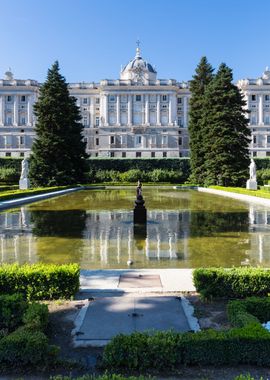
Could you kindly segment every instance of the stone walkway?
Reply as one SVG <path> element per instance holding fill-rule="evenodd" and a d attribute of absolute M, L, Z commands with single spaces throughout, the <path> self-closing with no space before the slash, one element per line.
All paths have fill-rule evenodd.
<path fill-rule="evenodd" d="M 194 292 L 196 290 L 193 284 L 192 275 L 192 269 L 123 269 L 118 270 L 81 270 L 80 283 L 80 287 L 83 292 L 99 293 L 110 292 L 133 292 L 138 293 L 150 291 L 153 292 Z"/>
<path fill-rule="evenodd" d="M 199 328 L 197 319 L 193 315 L 193 308 L 183 296 L 179 296 L 181 292 L 196 291 L 192 282 L 192 269 L 127 269 L 123 270 L 82 270 L 80 280 L 80 293 L 77 297 L 83 299 L 83 305 L 75 322 L 75 328 L 73 332 L 74 347 L 99 346 L 104 346 L 115 336 L 121 333 L 130 334 L 135 331 L 139 332 L 153 330 L 163 331 L 172 329 L 181 332 L 192 330 L 196 332 Z"/>

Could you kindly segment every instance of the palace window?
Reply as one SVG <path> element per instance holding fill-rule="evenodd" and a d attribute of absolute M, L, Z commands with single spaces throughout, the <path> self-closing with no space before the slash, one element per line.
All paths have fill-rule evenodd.
<path fill-rule="evenodd" d="M 113 144 L 115 143 L 115 137 L 114 136 L 110 136 L 110 143 Z"/>
<path fill-rule="evenodd" d="M 110 95 L 109 98 L 109 102 L 115 102 L 116 98 L 114 95 Z"/>
<path fill-rule="evenodd" d="M 100 104 L 100 99 L 99 98 L 95 98 L 95 102 L 96 104 Z"/>
<path fill-rule="evenodd" d="M 114 157 L 114 152 L 110 152 L 110 157 Z"/>
<path fill-rule="evenodd" d="M 257 140 L 257 138 L 254 134 L 253 136 L 253 143 L 256 144 Z"/>
<path fill-rule="evenodd" d="M 20 145 L 24 145 L 25 142 L 24 137 L 25 136 L 21 136 L 20 135 L 19 140 Z"/>
<path fill-rule="evenodd" d="M 8 152 L 4 155 L 7 157 L 11 157 L 11 153 L 9 152 Z"/>
<path fill-rule="evenodd" d="M 268 115 L 266 115 L 265 118 L 264 122 L 267 126 L 268 125 L 270 124 L 270 116 Z"/>
<path fill-rule="evenodd" d="M 270 156 L 270 152 L 268 152 L 270 151 L 266 152 L 266 156 L 269 157 Z"/>
<path fill-rule="evenodd" d="M 167 101 L 167 95 L 162 95 L 162 101 Z"/>
<path fill-rule="evenodd" d="M 155 152 L 151 152 L 151 157 L 154 158 L 155 158 Z"/>
<path fill-rule="evenodd" d="M 26 120 L 25 117 L 21 117 L 21 123 L 19 124 L 24 125 L 26 124 Z"/>
<path fill-rule="evenodd" d="M 12 117 L 10 116 L 8 116 L 6 122 L 7 120 L 6 124 L 8 125 L 12 125 Z"/>
<path fill-rule="evenodd" d="M 20 155 L 20 157 L 24 157 L 24 152 L 21 152 Z"/>
<path fill-rule="evenodd" d="M 86 104 L 87 106 L 88 102 L 88 98 L 83 98 L 83 104 Z"/>
<path fill-rule="evenodd" d="M 177 99 L 177 103 L 180 104 L 182 103 L 182 98 L 178 97 Z"/>
<path fill-rule="evenodd" d="M 141 95 L 136 95 L 136 97 L 135 98 L 137 102 L 140 102 L 141 100 Z"/>
<path fill-rule="evenodd" d="M 88 125 L 88 121 L 87 117 L 84 117 L 83 120 L 83 125 L 86 127 Z"/>
<path fill-rule="evenodd" d="M 269 101 L 270 100 L 270 96 L 269 95 L 265 95 L 265 101 Z"/>
<path fill-rule="evenodd" d="M 163 157 L 166 158 L 167 156 L 167 152 L 163 152 Z"/>
<path fill-rule="evenodd" d="M 13 96 L 9 95 L 7 97 L 7 102 L 11 102 L 12 101 L 12 97 Z"/>
<path fill-rule="evenodd" d="M 96 138 L 96 145 L 99 145 L 99 138 Z"/>
<path fill-rule="evenodd" d="M 140 136 L 136 136 L 136 145 L 140 145 L 142 142 L 142 137 Z"/>
<path fill-rule="evenodd" d="M 96 117 L 95 120 L 95 126 L 98 127 L 100 122 L 100 118 L 98 117 Z"/>
<path fill-rule="evenodd" d="M 25 102 L 26 101 L 26 97 L 27 96 L 23 95 L 21 97 L 21 102 Z"/>
<path fill-rule="evenodd" d="M 122 158 L 125 158 L 126 156 L 126 152 L 122 152 Z"/>
<path fill-rule="evenodd" d="M 252 101 L 256 101 L 256 95 L 251 95 L 251 99 Z"/>
<path fill-rule="evenodd" d="M 181 144 L 182 146 L 182 137 L 179 137 L 178 141 L 180 146 Z"/>
<path fill-rule="evenodd" d="M 136 158 L 140 158 L 141 156 L 141 152 L 136 152 Z"/>
<path fill-rule="evenodd" d="M 257 156 L 257 152 L 253 152 L 253 157 L 256 157 Z"/>

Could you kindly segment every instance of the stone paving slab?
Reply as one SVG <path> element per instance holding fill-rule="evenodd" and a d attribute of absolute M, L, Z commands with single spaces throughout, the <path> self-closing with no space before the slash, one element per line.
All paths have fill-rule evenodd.
<path fill-rule="evenodd" d="M 192 269 L 124 269 L 120 270 L 81 270 L 80 281 L 80 287 L 81 291 L 94 293 L 113 292 L 138 292 L 142 293 L 147 292 L 195 292 L 196 290 L 193 284 L 192 273 Z M 134 288 L 121 286 L 120 277 L 122 275 L 137 276 L 140 275 L 151 275 L 160 276 L 160 285 L 155 287 L 149 286 Z"/>
<path fill-rule="evenodd" d="M 79 318 L 79 321 L 75 322 L 76 327 L 73 332 L 74 340 L 73 340 L 75 347 L 98 346 L 104 346 L 115 336 L 121 333 L 126 334 L 130 334 L 135 331 L 157 330 L 162 331 L 172 329 L 180 332 L 187 331 L 191 329 L 179 297 L 165 296 L 159 297 L 143 296 L 137 295 L 127 295 L 120 297 L 101 297 L 89 302 L 81 312 L 84 318 Z"/>
<path fill-rule="evenodd" d="M 118 288 L 136 288 L 155 287 L 159 287 L 163 286 L 161 284 L 160 277 L 159 275 L 151 274 L 121 274 L 119 280 Z"/>

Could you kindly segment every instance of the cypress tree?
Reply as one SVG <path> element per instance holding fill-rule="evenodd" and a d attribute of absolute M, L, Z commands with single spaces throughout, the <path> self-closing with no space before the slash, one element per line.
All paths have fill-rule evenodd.
<path fill-rule="evenodd" d="M 68 86 L 64 77 L 60 74 L 57 60 L 48 71 L 47 79 L 40 89 L 38 100 L 34 106 L 34 112 L 37 118 L 36 129 L 36 139 L 33 143 L 29 174 L 31 183 L 38 186 L 65 185 L 74 184 L 83 180 L 85 168 L 85 144 L 82 139 L 82 133 L 83 127 L 80 122 L 81 118 L 79 110 L 76 104 L 76 99 L 69 95 Z"/>
<path fill-rule="evenodd" d="M 196 73 L 190 83 L 190 88 L 191 94 L 189 114 L 189 134 L 191 174 L 190 181 L 200 184 L 203 184 L 204 171 L 205 153 L 203 144 L 204 130 L 203 120 L 204 100 L 204 96 L 206 88 L 213 78 L 213 68 L 208 62 L 206 57 L 202 57 L 196 69 Z"/>
<path fill-rule="evenodd" d="M 217 73 L 205 91 L 205 99 L 203 120 L 204 126 L 204 140 L 205 158 L 204 185 L 210 185 L 217 184 L 227 186 L 234 186 L 243 185 L 248 177 L 248 167 L 250 162 L 249 153 L 250 131 L 248 127 L 248 119 L 246 116 L 248 112 L 245 108 L 246 103 L 240 91 L 232 82 L 233 78 L 232 71 L 226 64 L 222 63 L 219 68 Z"/>

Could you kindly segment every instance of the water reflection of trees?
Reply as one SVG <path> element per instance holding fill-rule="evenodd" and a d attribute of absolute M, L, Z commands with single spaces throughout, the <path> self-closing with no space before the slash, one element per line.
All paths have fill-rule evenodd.
<path fill-rule="evenodd" d="M 248 232 L 249 225 L 249 221 L 248 212 L 230 212 L 226 213 L 218 212 L 202 212 L 192 212 L 190 218 L 190 236 L 193 237 L 207 236 L 211 236 L 217 233 L 240 232 Z"/>
<path fill-rule="evenodd" d="M 70 210 L 54 211 L 32 210 L 31 215 L 32 231 L 35 236 L 40 237 L 52 236 L 53 237 L 62 237 L 79 238 L 83 236 L 83 232 L 85 227 L 86 215 L 86 210 Z"/>

